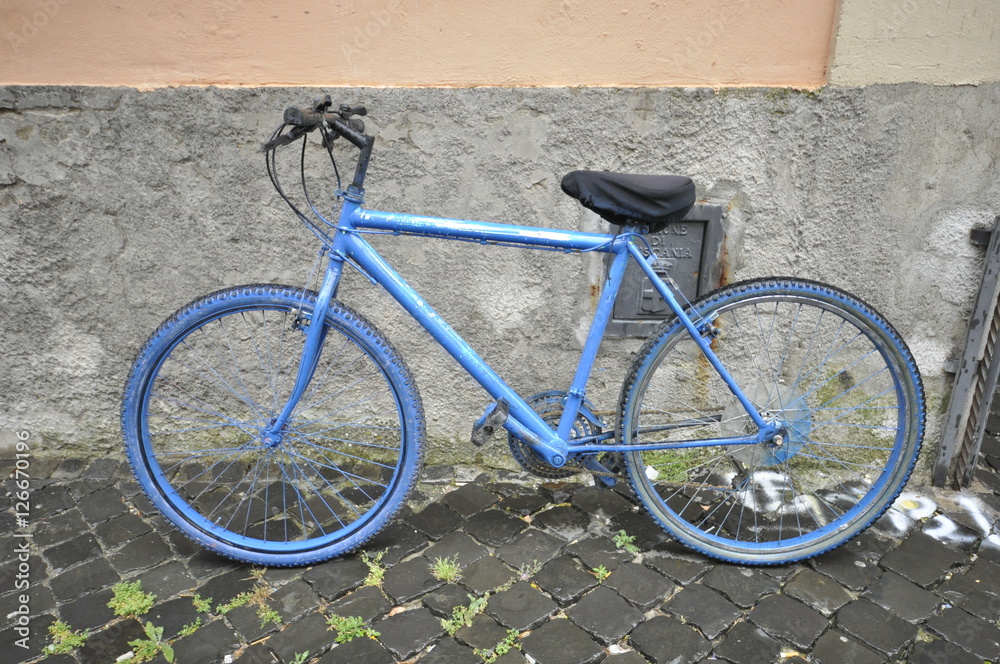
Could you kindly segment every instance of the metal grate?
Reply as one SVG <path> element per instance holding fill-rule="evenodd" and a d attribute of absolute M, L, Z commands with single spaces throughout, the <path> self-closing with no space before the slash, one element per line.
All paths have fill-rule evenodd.
<path fill-rule="evenodd" d="M 933 473 L 933 484 L 943 486 L 950 475 L 954 488 L 968 486 L 975 470 L 1000 370 L 1000 359 L 997 355 L 997 342 L 1000 335 L 1000 222 L 998 216 L 989 240 L 984 274 L 970 322 L 966 345 L 956 377 L 944 429 L 940 451 Z"/>

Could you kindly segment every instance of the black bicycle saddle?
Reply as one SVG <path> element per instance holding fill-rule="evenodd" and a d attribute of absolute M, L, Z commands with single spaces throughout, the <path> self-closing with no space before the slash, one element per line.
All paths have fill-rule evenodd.
<path fill-rule="evenodd" d="M 640 175 L 580 170 L 567 173 L 560 182 L 562 190 L 611 223 L 621 225 L 648 225 L 652 233 L 661 230 L 668 224 L 684 218 L 695 202 L 695 185 L 689 177 L 672 175 Z"/>

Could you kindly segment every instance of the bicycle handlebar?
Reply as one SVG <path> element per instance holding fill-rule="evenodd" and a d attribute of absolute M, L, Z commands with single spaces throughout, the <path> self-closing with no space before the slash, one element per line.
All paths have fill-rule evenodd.
<path fill-rule="evenodd" d="M 367 115 L 367 109 L 363 106 L 340 105 L 339 110 L 332 112 L 328 111 L 333 105 L 330 95 L 324 95 L 313 103 L 312 108 L 289 107 L 285 109 L 283 116 L 284 125 L 279 128 L 274 137 L 263 146 L 263 151 L 267 153 L 282 145 L 291 143 L 319 127 L 330 130 L 332 137 L 324 132 L 324 146 L 329 149 L 328 140 L 334 140 L 340 135 L 360 150 L 353 181 L 346 193 L 359 201 L 363 199 L 363 185 L 375 138 L 364 134 L 365 125 L 359 116 Z M 285 126 L 292 127 L 287 132 L 281 133 Z"/>

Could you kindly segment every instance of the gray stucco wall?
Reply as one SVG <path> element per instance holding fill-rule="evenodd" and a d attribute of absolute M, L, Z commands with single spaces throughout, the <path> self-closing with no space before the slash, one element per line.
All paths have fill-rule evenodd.
<path fill-rule="evenodd" d="M 562 173 L 577 168 L 684 173 L 694 177 L 701 197 L 725 205 L 730 280 L 778 273 L 824 280 L 856 293 L 885 314 L 907 339 L 925 376 L 931 415 L 927 460 L 932 458 L 950 382 L 942 364 L 959 353 L 981 268 L 981 251 L 967 243 L 970 228 L 988 226 L 1000 209 L 1000 85 L 936 87 L 913 84 L 825 90 L 810 95 L 777 90 L 591 89 L 333 89 L 337 102 L 366 103 L 378 142 L 369 174 L 368 205 L 373 208 L 592 230 L 603 223 L 558 190 Z M 223 286 L 264 281 L 302 284 L 314 260 L 314 242 L 269 186 L 258 147 L 278 122 L 284 106 L 306 102 L 319 92 L 306 89 L 208 89 L 0 88 L 0 448 L 20 429 L 33 432 L 37 454 L 67 450 L 117 454 L 119 393 L 133 354 L 158 323 L 192 298 Z M 523 394 L 568 385 L 602 273 L 601 257 L 534 252 L 407 238 L 378 241 L 406 278 Z M 342 298 L 375 320 L 406 357 L 422 391 L 433 443 L 430 458 L 501 463 L 502 443 L 477 454 L 467 442 L 469 426 L 487 403 L 486 395 L 383 294 L 352 273 L 341 289 Z M 599 409 L 612 412 L 636 340 L 610 340 L 603 350 L 589 390 Z M 284 182 L 294 189 L 293 170 L 287 170 Z"/>

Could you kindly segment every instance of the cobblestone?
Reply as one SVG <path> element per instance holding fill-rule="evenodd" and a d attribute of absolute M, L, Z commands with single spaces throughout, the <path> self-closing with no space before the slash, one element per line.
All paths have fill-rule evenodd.
<path fill-rule="evenodd" d="M 867 600 L 857 600 L 843 607 L 837 614 L 838 626 L 844 631 L 879 650 L 890 655 L 896 653 L 915 637 L 917 631 L 916 627 Z"/>
<path fill-rule="evenodd" d="M 980 658 L 992 661 L 1000 657 L 1000 631 L 994 622 L 987 622 L 959 608 L 945 608 L 940 614 L 930 618 L 927 623 L 928 628 L 950 642 L 954 643 L 961 642 L 963 648 Z"/>
<path fill-rule="evenodd" d="M 886 572 L 869 589 L 864 595 L 868 599 L 898 616 L 910 622 L 918 622 L 927 618 L 934 612 L 941 602 L 940 598 L 892 572 Z"/>
<path fill-rule="evenodd" d="M 604 584 L 615 590 L 628 601 L 644 611 L 651 608 L 657 603 L 672 595 L 677 587 L 668 579 L 650 569 L 639 564 L 629 563 L 616 569 Z"/>
<path fill-rule="evenodd" d="M 543 593 L 535 589 L 526 581 L 519 581 L 510 588 L 490 597 L 487 606 L 487 611 L 495 620 L 506 628 L 521 631 L 532 629 L 542 623 L 546 617 L 558 609 L 557 604 Z"/>
<path fill-rule="evenodd" d="M 759 627 L 772 636 L 784 639 L 800 649 L 808 649 L 827 626 L 827 619 L 820 614 L 801 603 L 784 595 L 770 595 L 759 602 L 749 613 L 749 619 Z"/>
<path fill-rule="evenodd" d="M 730 630 L 714 650 L 715 654 L 735 664 L 770 664 L 779 658 L 782 648 L 781 643 L 749 623 L 744 622 L 736 625 Z"/>
<path fill-rule="evenodd" d="M 952 568 L 967 560 L 968 556 L 943 544 L 924 532 L 917 532 L 909 536 L 900 546 L 883 557 L 881 563 L 885 568 L 893 571 L 925 588 L 930 586 L 940 579 Z"/>
<path fill-rule="evenodd" d="M 508 582 L 516 572 L 514 570 L 493 556 L 485 556 L 462 571 L 462 584 L 477 594 L 480 595 Z"/>
<path fill-rule="evenodd" d="M 520 519 L 497 509 L 488 509 L 471 517 L 465 525 L 465 532 L 486 545 L 496 547 L 504 544 L 527 527 L 526 523 Z"/>
<path fill-rule="evenodd" d="M 665 662 L 676 664 L 691 664 L 700 660 L 711 652 L 712 644 L 693 627 L 684 624 L 675 618 L 657 616 L 644 622 L 632 631 L 630 639 L 637 649 L 658 664 Z"/>
<path fill-rule="evenodd" d="M 496 503 L 499 499 L 495 494 L 475 484 L 470 483 L 448 493 L 442 498 L 442 502 L 460 515 L 467 518 L 479 511 Z"/>
<path fill-rule="evenodd" d="M 852 596 L 832 578 L 809 569 L 804 569 L 791 580 L 783 589 L 786 594 L 799 600 L 823 614 L 828 616 L 852 600 Z"/>
<path fill-rule="evenodd" d="M 368 622 L 387 612 L 392 607 L 392 603 L 386 597 L 381 590 L 375 587 L 368 586 L 360 589 L 341 598 L 329 606 L 327 610 L 328 614 L 346 617 L 357 616 Z"/>
<path fill-rule="evenodd" d="M 849 661 L 853 664 L 879 664 L 885 661 L 884 655 L 838 630 L 834 629 L 828 631 L 818 639 L 811 652 L 813 658 L 821 664 L 838 664 Z"/>
<path fill-rule="evenodd" d="M 611 589 L 601 585 L 587 594 L 570 609 L 566 613 L 573 622 L 584 629 L 605 646 L 619 640 L 643 620 L 643 612 L 632 606 Z"/>
<path fill-rule="evenodd" d="M 762 596 L 775 592 L 780 586 L 780 581 L 761 570 L 732 566 L 716 566 L 702 579 L 702 583 L 720 592 L 741 608 L 748 608 L 754 605 Z"/>
<path fill-rule="evenodd" d="M 375 629 L 380 632 L 380 643 L 399 660 L 407 659 L 440 637 L 445 633 L 440 621 L 425 608 L 418 608 L 390 616 L 375 624 Z"/>
<path fill-rule="evenodd" d="M 596 585 L 597 581 L 594 575 L 584 571 L 571 557 L 564 555 L 547 562 L 535 576 L 535 581 L 540 587 L 551 595 L 560 605 L 564 606 L 576 600 L 587 590 Z"/>
<path fill-rule="evenodd" d="M 684 588 L 661 607 L 664 611 L 672 614 L 687 624 L 691 624 L 697 627 L 709 638 L 715 638 L 731 625 L 743 613 L 740 609 L 720 594 L 704 585 L 694 584 Z"/>
<path fill-rule="evenodd" d="M 427 559 L 418 557 L 399 564 L 388 570 L 383 581 L 383 589 L 397 604 L 402 605 L 441 586 L 444 582 L 433 577 L 431 573 Z"/>
<path fill-rule="evenodd" d="M 537 664 L 592 664 L 600 661 L 605 655 L 604 649 L 599 646 L 581 629 L 568 620 L 556 619 L 547 622 L 524 639 L 522 646 L 524 652 L 530 655 Z"/>
<path fill-rule="evenodd" d="M 456 529 L 462 523 L 462 517 L 456 512 L 440 502 L 430 504 L 421 511 L 405 518 L 409 524 L 432 539 L 437 540 Z"/>

